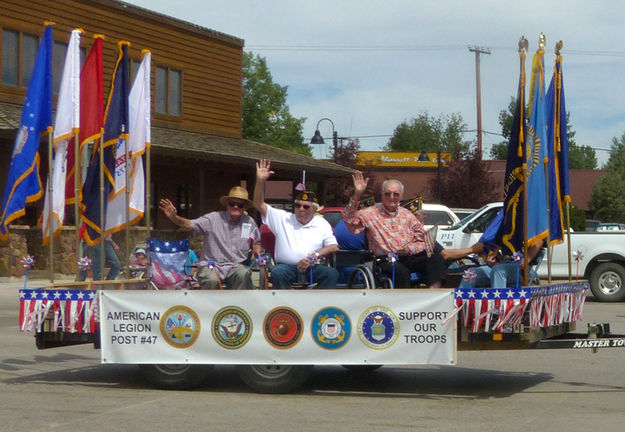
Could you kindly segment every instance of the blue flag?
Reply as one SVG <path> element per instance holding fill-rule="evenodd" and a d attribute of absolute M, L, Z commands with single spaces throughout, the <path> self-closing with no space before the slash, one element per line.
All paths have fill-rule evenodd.
<path fill-rule="evenodd" d="M 562 59 L 560 55 L 556 58 L 553 76 L 547 94 L 546 106 L 548 110 L 547 115 L 549 170 L 549 198 L 550 204 L 549 223 L 551 246 L 563 242 L 565 228 L 562 207 L 565 202 L 570 202 L 568 146 L 566 112 L 562 71 Z"/>
<path fill-rule="evenodd" d="M 3 196 L 0 221 L 0 240 L 7 240 L 9 234 L 8 227 L 11 222 L 25 214 L 25 204 L 34 202 L 41 198 L 43 190 L 39 174 L 40 157 L 38 151 L 42 133 L 52 133 L 52 45 L 53 41 L 52 26 L 48 25 L 45 29 L 40 44 L 23 109 L 20 127 L 15 141 L 8 178 Z"/>
<path fill-rule="evenodd" d="M 106 214 L 109 195 L 114 188 L 114 178 L 116 161 L 115 156 L 116 146 L 123 145 L 123 140 L 127 139 L 129 122 L 128 109 L 129 83 L 129 71 L 128 48 L 129 42 L 119 42 L 119 53 L 112 81 L 112 86 L 110 91 L 106 109 L 103 138 L 94 149 L 83 187 L 83 211 L 82 216 L 86 226 L 84 238 L 88 244 L 95 245 L 101 240 L 105 225 L 105 220 L 101 220 L 101 216 Z M 100 200 L 100 144 L 103 148 L 104 172 L 104 207 L 102 208 Z"/>
<path fill-rule="evenodd" d="M 522 249 L 524 238 L 524 225 L 523 174 L 524 148 L 526 132 L 525 121 L 525 53 L 521 48 L 519 52 L 520 60 L 520 75 L 516 103 L 508 149 L 506 164 L 506 173 L 504 181 L 504 196 L 503 217 L 497 243 L 501 245 L 504 254 L 511 255 Z"/>
<path fill-rule="evenodd" d="M 527 248 L 546 239 L 549 233 L 549 224 L 547 212 L 547 201 L 545 165 L 548 147 L 545 111 L 545 94 L 543 56 L 545 51 L 539 48 L 534 55 L 532 67 L 532 77 L 530 85 L 531 97 L 528 107 L 529 119 L 529 125 L 527 131 L 525 152 L 527 208 L 525 217 L 527 222 Z"/>

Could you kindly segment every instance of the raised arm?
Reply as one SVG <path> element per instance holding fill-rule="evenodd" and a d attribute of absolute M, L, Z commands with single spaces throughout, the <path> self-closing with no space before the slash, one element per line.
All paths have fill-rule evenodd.
<path fill-rule="evenodd" d="M 267 205 L 264 200 L 264 192 L 265 184 L 267 180 L 274 172 L 270 170 L 270 161 L 263 159 L 256 163 L 256 182 L 254 192 L 254 196 L 253 200 L 254 206 L 260 213 L 264 217 L 267 212 Z"/>
<path fill-rule="evenodd" d="M 190 220 L 177 215 L 177 209 L 169 199 L 161 199 L 159 203 L 159 209 L 164 213 L 166 217 L 176 225 L 186 230 L 192 230 L 192 225 Z"/>
<path fill-rule="evenodd" d="M 352 175 L 354 190 L 351 199 L 355 202 L 359 201 L 366 189 L 370 178 L 364 178 L 362 172 L 358 171 Z"/>

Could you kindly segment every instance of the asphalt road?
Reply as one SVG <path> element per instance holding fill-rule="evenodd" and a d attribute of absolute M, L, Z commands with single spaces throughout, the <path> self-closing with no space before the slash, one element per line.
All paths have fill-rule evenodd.
<path fill-rule="evenodd" d="M 487 352 L 459 352 L 457 367 L 425 367 L 383 368 L 369 374 L 355 374 L 341 367 L 316 367 L 310 382 L 299 393 L 287 395 L 262 395 L 251 392 L 239 379 L 233 367 L 217 366 L 208 380 L 194 391 L 166 391 L 154 389 L 132 365 L 101 365 L 98 352 L 88 345 L 42 350 L 36 349 L 32 335 L 18 332 L 17 320 L 19 283 L 2 283 L 0 287 L 0 431 L 236 431 L 416 431 L 480 431 L 495 430 L 518 431 L 622 431 L 625 423 L 625 349 L 604 349 L 594 354 L 589 350 L 534 350 Z M 611 322 L 613 332 L 625 334 L 625 305 L 587 301 L 583 320 Z"/>

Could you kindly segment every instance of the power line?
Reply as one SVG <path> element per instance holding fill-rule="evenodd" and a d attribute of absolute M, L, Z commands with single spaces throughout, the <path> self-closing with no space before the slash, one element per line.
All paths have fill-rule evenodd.
<path fill-rule="evenodd" d="M 454 44 L 448 45 L 311 45 L 307 44 L 289 45 L 264 44 L 246 46 L 248 50 L 269 51 L 317 51 L 321 52 L 372 51 L 388 52 L 403 51 L 438 51 L 465 50 L 467 45 Z M 577 50 L 573 49 L 571 50 L 564 50 L 562 54 L 569 55 L 604 57 L 625 57 L 625 51 L 615 51 Z M 489 49 L 495 51 L 507 51 L 514 52 L 518 51 L 518 47 L 489 46 Z"/>

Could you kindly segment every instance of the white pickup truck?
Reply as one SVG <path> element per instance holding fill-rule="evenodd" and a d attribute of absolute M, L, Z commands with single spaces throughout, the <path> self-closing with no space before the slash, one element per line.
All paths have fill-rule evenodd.
<path fill-rule="evenodd" d="M 588 279 L 592 293 L 597 300 L 607 302 L 613 302 L 625 300 L 625 232 L 575 232 L 571 233 L 572 278 Z M 446 248 L 462 248 L 467 247 L 477 242 L 484 230 L 502 207 L 502 202 L 488 204 L 449 228 L 439 228 L 437 235 L 437 241 Z M 568 268 L 568 249 L 566 241 L 552 248 L 551 272 L 552 278 L 560 279 L 569 277 Z M 545 258 L 539 269 L 538 273 L 541 278 L 546 278 L 548 273 L 548 266 Z M 575 259 L 579 252 L 580 260 Z"/>

